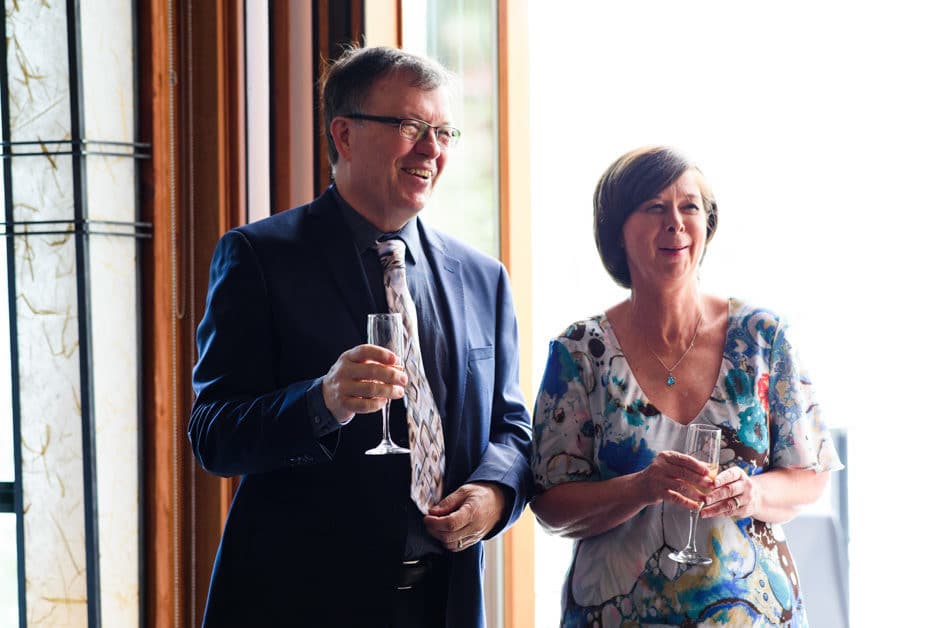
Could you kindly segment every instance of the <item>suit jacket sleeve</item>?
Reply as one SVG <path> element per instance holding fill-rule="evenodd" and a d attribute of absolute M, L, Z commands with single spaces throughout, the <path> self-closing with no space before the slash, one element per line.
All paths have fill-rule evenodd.
<path fill-rule="evenodd" d="M 193 385 L 196 396 L 189 426 L 189 435 L 195 456 L 206 470 L 224 476 L 267 471 L 299 463 L 306 464 L 329 459 L 329 450 L 320 440 L 338 427 L 334 418 L 311 414 L 311 394 L 317 391 L 322 378 L 300 381 L 278 388 L 275 376 L 274 323 L 267 286 L 257 258 L 248 239 L 237 230 L 224 235 L 215 250 L 211 264 L 206 313 L 197 331 L 198 360 L 193 373 Z"/>
<path fill-rule="evenodd" d="M 513 523 L 521 514 L 532 495 L 532 482 L 529 461 L 532 435 L 530 419 L 519 384 L 519 353 L 517 324 L 507 274 L 504 268 L 500 266 L 496 305 L 496 320 L 495 371 L 489 442 L 478 466 L 471 473 L 468 482 L 484 481 L 497 483 L 503 487 L 507 499 L 503 519 L 492 529 L 487 538 L 494 536 Z"/>

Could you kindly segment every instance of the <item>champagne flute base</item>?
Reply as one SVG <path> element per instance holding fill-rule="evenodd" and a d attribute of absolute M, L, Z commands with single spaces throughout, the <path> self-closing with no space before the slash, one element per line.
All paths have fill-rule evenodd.
<path fill-rule="evenodd" d="M 712 563 L 712 559 L 706 556 L 685 549 L 680 551 L 669 552 L 668 557 L 673 560 L 680 563 L 696 565 L 707 565 Z"/>
<path fill-rule="evenodd" d="M 377 455 L 400 454 L 410 454 L 410 449 L 399 446 L 391 441 L 381 443 L 375 447 L 364 452 L 367 455 Z"/>

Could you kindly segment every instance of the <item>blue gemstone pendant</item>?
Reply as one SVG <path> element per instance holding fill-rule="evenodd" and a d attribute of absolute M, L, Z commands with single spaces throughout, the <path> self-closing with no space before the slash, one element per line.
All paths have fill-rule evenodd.
<path fill-rule="evenodd" d="M 665 381 L 666 381 L 667 386 L 672 387 L 676 382 L 676 380 L 674 376 L 670 373 L 669 373 Z"/>

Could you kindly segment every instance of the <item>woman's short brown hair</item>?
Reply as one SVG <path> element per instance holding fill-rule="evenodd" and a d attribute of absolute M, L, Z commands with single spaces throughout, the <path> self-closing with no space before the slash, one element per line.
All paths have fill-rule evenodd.
<path fill-rule="evenodd" d="M 597 249 L 607 271 L 617 283 L 631 289 L 632 283 L 623 239 L 622 228 L 629 216 L 643 203 L 656 195 L 690 170 L 702 173 L 694 164 L 672 148 L 657 146 L 636 149 L 625 154 L 613 162 L 599 179 L 594 193 L 594 232 Z M 710 241 L 717 227 L 718 209 L 713 195 L 702 175 L 700 179 L 700 187 L 707 219 L 706 243 Z"/>

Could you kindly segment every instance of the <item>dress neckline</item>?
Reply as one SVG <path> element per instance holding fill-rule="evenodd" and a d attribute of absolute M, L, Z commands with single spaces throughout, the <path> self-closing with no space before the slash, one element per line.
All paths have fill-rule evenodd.
<path fill-rule="evenodd" d="M 685 427 L 699 421 L 704 411 L 712 400 L 715 392 L 726 372 L 724 356 L 728 341 L 728 335 L 731 328 L 732 317 L 740 303 L 732 297 L 727 298 L 727 317 L 722 350 L 722 358 L 716 379 L 711 388 L 711 392 L 691 419 L 687 422 L 680 421 L 663 412 L 658 405 L 654 404 L 636 377 L 628 355 L 624 350 L 605 311 L 601 313 L 599 320 L 599 326 L 609 341 L 623 356 L 629 374 L 635 383 L 641 399 L 647 404 L 655 408 L 661 417 L 674 424 Z"/>

